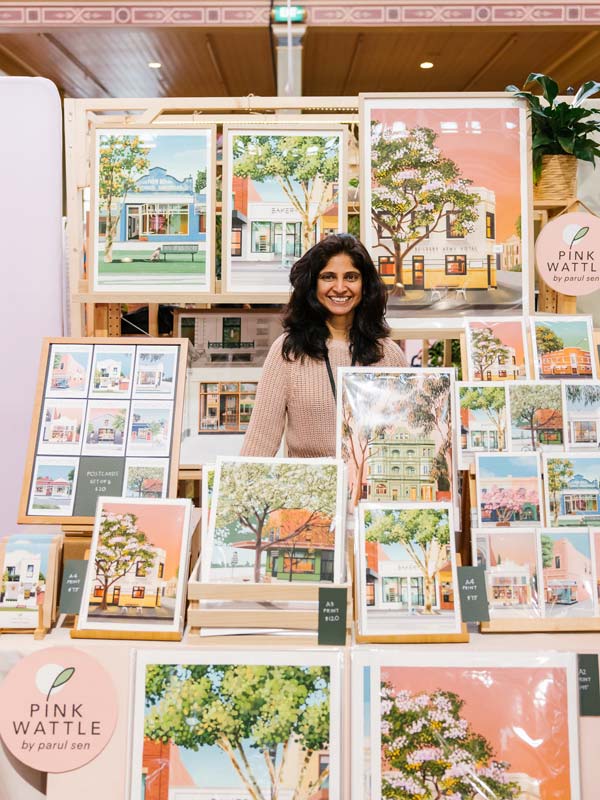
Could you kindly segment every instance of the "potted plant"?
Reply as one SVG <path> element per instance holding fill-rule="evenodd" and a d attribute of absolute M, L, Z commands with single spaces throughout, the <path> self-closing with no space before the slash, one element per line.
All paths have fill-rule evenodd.
<path fill-rule="evenodd" d="M 600 156 L 600 143 L 593 138 L 593 134 L 600 133 L 600 109 L 582 107 L 583 102 L 600 91 L 600 82 L 588 81 L 582 84 L 571 101 L 557 101 L 559 85 L 550 77 L 541 73 L 530 73 L 523 87 L 536 82 L 542 89 L 541 96 L 512 85 L 507 86 L 505 90 L 513 92 L 514 96 L 526 100 L 531 113 L 534 195 L 535 199 L 575 198 L 577 158 L 594 164 L 596 157 Z"/>

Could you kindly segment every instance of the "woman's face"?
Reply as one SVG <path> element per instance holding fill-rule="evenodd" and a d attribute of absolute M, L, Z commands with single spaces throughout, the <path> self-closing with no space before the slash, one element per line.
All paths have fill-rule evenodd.
<path fill-rule="evenodd" d="M 352 319 L 355 309 L 362 299 L 362 277 L 360 272 L 354 265 L 349 255 L 345 253 L 341 253 L 332 257 L 318 275 L 316 290 L 317 301 L 328 311 L 330 317 L 334 316 L 338 318 L 349 315 L 348 322 Z"/>

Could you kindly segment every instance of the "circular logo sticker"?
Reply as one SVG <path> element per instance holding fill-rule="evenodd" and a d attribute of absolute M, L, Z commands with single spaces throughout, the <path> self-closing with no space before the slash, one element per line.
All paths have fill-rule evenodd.
<path fill-rule="evenodd" d="M 600 288 L 600 218 L 581 212 L 561 215 L 550 221 L 542 228 L 535 245 L 537 269 L 540 276 L 546 283 L 558 292 L 568 295 L 582 295 L 592 293 Z"/>
<path fill-rule="evenodd" d="M 0 686 L 0 734 L 6 746 L 17 759 L 37 770 L 53 773 L 65 772 L 79 768 L 94 759 L 104 748 L 113 734 L 117 719 L 117 696 L 111 677 L 96 660 L 82 651 L 74 648 L 48 648 L 25 657 L 14 666 Z"/>

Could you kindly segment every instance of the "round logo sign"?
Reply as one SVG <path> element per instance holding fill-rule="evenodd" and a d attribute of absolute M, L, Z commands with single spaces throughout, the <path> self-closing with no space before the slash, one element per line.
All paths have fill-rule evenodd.
<path fill-rule="evenodd" d="M 94 759 L 104 748 L 113 734 L 117 719 L 117 695 L 111 678 L 97 661 L 82 651 L 74 648 L 48 648 L 25 657 L 14 666 L 0 686 L 0 734 L 6 746 L 17 759 L 37 770 L 56 773 L 77 769 Z"/>
<path fill-rule="evenodd" d="M 587 213 L 577 212 L 562 215 L 550 221 L 542 228 L 535 245 L 537 269 L 541 278 L 556 291 L 566 295 L 582 295 L 591 293 L 600 288 L 600 218 Z"/>

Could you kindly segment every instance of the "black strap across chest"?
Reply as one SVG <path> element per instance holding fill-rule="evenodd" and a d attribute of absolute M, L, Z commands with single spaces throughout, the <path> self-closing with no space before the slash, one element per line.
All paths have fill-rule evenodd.
<path fill-rule="evenodd" d="M 334 400 L 335 402 L 337 399 L 337 393 L 335 380 L 331 364 L 327 349 L 324 358 L 329 380 Z M 351 366 L 356 366 L 356 360 L 354 356 L 352 358 Z"/>

